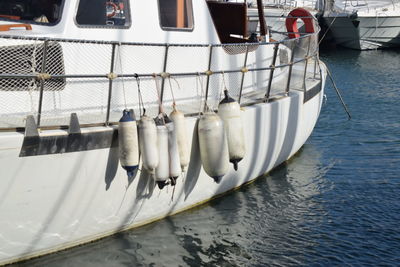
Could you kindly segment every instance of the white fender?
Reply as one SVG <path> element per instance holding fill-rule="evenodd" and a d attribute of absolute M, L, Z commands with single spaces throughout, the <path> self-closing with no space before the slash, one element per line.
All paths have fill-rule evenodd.
<path fill-rule="evenodd" d="M 234 165 L 234 169 L 237 170 L 238 166 L 238 162 L 242 160 L 245 155 L 245 142 L 244 135 L 243 126 L 241 118 L 241 112 L 239 103 L 229 96 L 227 90 L 224 90 L 225 97 L 219 104 L 218 110 L 218 114 L 224 122 L 224 125 L 227 138 L 229 152 L 229 156 L 230 162 Z"/>
<path fill-rule="evenodd" d="M 155 170 L 158 165 L 159 159 L 157 144 L 157 130 L 156 125 L 153 119 L 145 115 L 143 115 L 140 120 L 138 125 L 139 133 L 139 141 L 140 149 L 142 160 L 142 166 L 151 174 L 155 175 Z"/>
<path fill-rule="evenodd" d="M 138 141 L 137 126 L 136 121 L 134 117 L 133 111 L 123 110 L 123 115 L 120 120 L 118 130 L 119 150 L 120 162 L 122 167 L 126 170 L 129 177 L 133 177 L 134 176 L 139 164 L 139 150 Z"/>
<path fill-rule="evenodd" d="M 168 138 L 168 130 L 164 123 L 164 120 L 160 117 L 160 116 L 156 118 L 157 132 L 157 145 L 159 158 L 159 162 L 155 172 L 155 179 L 160 189 L 161 189 L 166 185 L 169 178 L 169 161 Z"/>
<path fill-rule="evenodd" d="M 180 163 L 182 171 L 185 172 L 189 163 L 190 155 L 186 127 L 186 123 L 185 118 L 183 113 L 179 111 L 174 107 L 174 108 L 170 115 L 170 119 L 174 122 L 175 131 L 176 133 L 179 153 Z"/>
<path fill-rule="evenodd" d="M 198 129 L 200 152 L 201 159 L 204 169 L 208 175 L 212 177 L 217 182 L 227 173 L 229 166 L 229 155 L 228 148 L 223 122 L 219 116 L 213 112 L 206 112 L 202 117 L 201 115 L 198 125 Z"/>
<path fill-rule="evenodd" d="M 173 122 L 166 116 L 164 117 L 166 124 L 166 126 L 168 130 L 168 141 L 169 163 L 169 175 L 171 179 L 171 184 L 175 186 L 175 180 L 180 176 L 181 172 L 181 168 L 179 155 L 179 151 L 178 147 L 177 138 L 174 122 Z"/>

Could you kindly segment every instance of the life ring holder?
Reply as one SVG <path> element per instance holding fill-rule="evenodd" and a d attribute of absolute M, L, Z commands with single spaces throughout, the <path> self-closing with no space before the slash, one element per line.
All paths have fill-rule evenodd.
<path fill-rule="evenodd" d="M 108 1 L 107 3 L 106 1 L 106 6 L 111 6 L 113 10 L 113 12 L 109 14 L 107 14 L 107 18 L 111 18 L 115 16 L 118 9 L 118 6 L 114 3 L 110 1 Z"/>
<path fill-rule="evenodd" d="M 308 33 L 314 33 L 315 31 L 314 23 L 312 14 L 308 11 L 306 9 L 300 8 L 296 8 L 289 13 L 287 18 L 286 21 L 286 26 L 289 38 L 292 39 L 296 38 L 300 38 L 300 34 L 297 25 L 297 21 L 299 18 L 302 19 L 305 25 L 305 32 Z"/>

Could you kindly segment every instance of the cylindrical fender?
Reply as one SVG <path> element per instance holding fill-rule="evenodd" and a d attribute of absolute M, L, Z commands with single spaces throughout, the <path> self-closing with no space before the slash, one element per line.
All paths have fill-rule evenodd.
<path fill-rule="evenodd" d="M 174 123 L 177 139 L 179 152 L 180 163 L 182 171 L 186 171 L 186 169 L 189 163 L 190 155 L 190 151 L 188 143 L 188 139 L 186 129 L 186 125 L 185 118 L 183 113 L 179 111 L 174 107 L 174 110 L 171 112 L 170 117 L 171 119 Z"/>
<path fill-rule="evenodd" d="M 225 97 L 219 104 L 218 110 L 218 114 L 224 122 L 224 126 L 227 138 L 228 145 L 229 151 L 229 156 L 230 162 L 234 165 L 234 169 L 237 170 L 238 168 L 238 162 L 242 160 L 245 154 L 245 143 L 244 132 L 241 117 L 241 111 L 239 103 L 229 96 L 228 91 L 224 90 Z"/>
<path fill-rule="evenodd" d="M 200 152 L 201 159 L 205 172 L 210 176 L 217 182 L 228 172 L 229 165 L 229 154 L 227 140 L 224 127 L 224 124 L 222 120 L 218 115 L 213 112 L 206 112 L 200 118 L 198 126 L 198 133 Z"/>
<path fill-rule="evenodd" d="M 137 170 L 139 162 L 139 148 L 138 141 L 137 126 L 136 121 L 133 114 L 128 110 L 124 110 L 123 115 L 120 120 L 119 123 L 118 133 L 119 137 L 119 146 L 120 162 L 122 167 L 126 170 L 129 177 L 134 176 L 136 170 Z"/>
<path fill-rule="evenodd" d="M 167 185 L 170 176 L 169 167 L 170 167 L 169 163 L 170 161 L 169 157 L 168 140 L 168 129 L 165 124 L 165 123 L 161 113 L 155 120 L 157 127 L 157 146 L 158 150 L 159 162 L 157 167 L 155 171 L 155 179 L 157 184 L 160 189 L 164 188 L 165 185 Z"/>
<path fill-rule="evenodd" d="M 139 135 L 139 143 L 142 160 L 142 166 L 150 173 L 154 175 L 155 174 L 155 170 L 158 165 L 159 159 L 157 143 L 157 130 L 156 125 L 153 119 L 145 115 L 143 115 L 140 120 L 138 125 Z"/>
<path fill-rule="evenodd" d="M 177 136 L 175 126 L 173 121 L 171 121 L 165 114 L 164 119 L 166 124 L 164 125 L 167 127 L 168 131 L 168 141 L 169 163 L 169 169 L 171 181 L 171 185 L 174 185 L 177 178 L 180 176 L 181 172 L 181 167 L 180 162 L 178 145 L 177 140 Z"/>

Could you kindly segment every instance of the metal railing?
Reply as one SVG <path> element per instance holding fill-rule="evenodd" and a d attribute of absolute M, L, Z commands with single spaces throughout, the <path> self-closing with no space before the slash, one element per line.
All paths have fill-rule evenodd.
<path fill-rule="evenodd" d="M 139 79 L 137 78 L 147 79 L 157 78 L 162 80 L 161 87 L 161 103 L 164 99 L 165 87 L 165 79 L 172 77 L 178 80 L 187 77 L 206 77 L 205 101 L 209 97 L 210 81 L 213 76 L 220 75 L 236 74 L 240 76 L 239 92 L 236 96 L 240 103 L 243 99 L 243 91 L 245 87 L 245 80 L 253 73 L 269 73 L 265 88 L 264 101 L 267 102 L 271 100 L 271 90 L 274 84 L 276 71 L 287 72 L 284 94 L 288 95 L 291 88 L 294 66 L 301 63 L 305 65 L 302 71 L 302 82 L 303 90 L 306 91 L 306 81 L 308 64 L 311 58 L 314 62 L 314 70 L 310 73 L 315 79 L 318 71 L 316 67 L 318 59 L 317 33 L 313 34 L 303 34 L 299 39 L 289 39 L 266 43 L 222 44 L 203 45 L 195 44 L 161 44 L 118 42 L 104 42 L 61 39 L 39 38 L 0 36 L 1 40 L 33 41 L 43 46 L 41 67 L 39 73 L 9 73 L 0 71 L 0 82 L 6 79 L 10 80 L 29 79 L 36 80 L 39 84 L 39 97 L 36 118 L 37 126 L 43 128 L 65 128 L 67 125 L 42 125 L 43 100 L 46 82 L 54 79 L 77 80 L 83 79 L 108 81 L 108 87 L 105 120 L 99 123 L 89 123 L 90 126 L 99 125 L 109 125 L 117 122 L 110 119 L 112 100 L 116 82 L 128 78 Z M 55 43 L 64 44 L 88 44 L 110 46 L 109 69 L 109 73 L 87 74 L 78 74 L 70 73 L 59 74 L 49 73 L 47 68 L 49 43 Z M 124 46 L 135 47 L 164 48 L 164 57 L 162 63 L 162 72 L 148 73 L 141 73 L 139 69 L 134 69 L 130 72 L 116 73 L 117 57 L 116 49 Z M 208 69 L 204 70 L 183 72 L 170 70 L 167 65 L 174 60 L 169 53 L 170 48 L 208 48 Z M 214 57 L 216 50 L 221 54 L 221 49 L 225 52 L 224 57 L 235 57 L 239 55 L 244 59 L 239 68 L 229 69 L 213 69 Z M 265 46 L 273 46 L 273 53 L 270 63 L 260 67 L 249 61 L 249 55 Z M 4 127 L 1 123 L 1 113 L 0 116 L 0 130 L 23 128 L 22 124 L 15 127 Z M 279 59 L 284 53 L 290 53 L 290 58 L 286 63 L 284 59 Z M 11 93 L 0 89 L 1 94 Z M 6 101 L 3 96 L 0 101 Z"/>

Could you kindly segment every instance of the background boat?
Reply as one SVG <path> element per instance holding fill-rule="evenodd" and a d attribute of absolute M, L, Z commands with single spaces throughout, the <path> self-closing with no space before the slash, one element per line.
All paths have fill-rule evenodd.
<path fill-rule="evenodd" d="M 361 50 L 394 47 L 400 46 L 400 2 L 396 0 L 374 1 L 362 0 L 364 1 L 327 1 L 326 7 L 324 13 L 323 18 L 333 37 L 335 43 L 342 46 L 354 49 Z"/>

